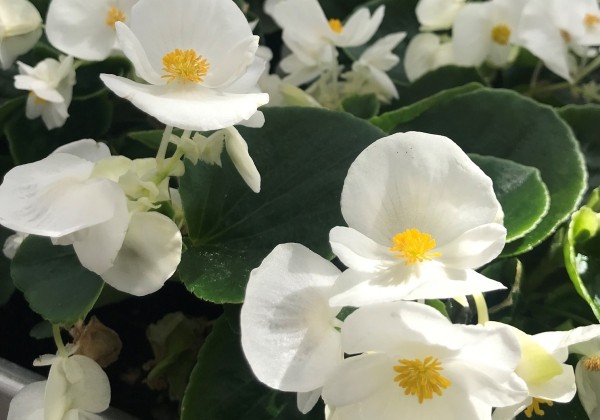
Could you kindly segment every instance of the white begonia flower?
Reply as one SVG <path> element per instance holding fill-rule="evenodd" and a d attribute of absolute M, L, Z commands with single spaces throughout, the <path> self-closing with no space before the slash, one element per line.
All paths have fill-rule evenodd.
<path fill-rule="evenodd" d="M 84 60 L 100 61 L 106 59 L 110 54 L 112 50 L 118 47 L 116 40 L 115 22 L 128 22 L 131 9 L 137 0 L 97 0 L 93 1 L 77 0 L 51 0 L 48 10 L 45 28 L 48 39 L 54 47 L 65 53 Z"/>
<path fill-rule="evenodd" d="M 451 28 L 458 13 L 464 5 L 466 0 L 419 0 L 416 7 L 416 15 L 421 27 L 421 31 L 431 31 Z"/>
<path fill-rule="evenodd" d="M 42 33 L 42 19 L 37 9 L 27 0 L 0 0 L 0 67 L 4 70 L 8 69 L 13 64 L 17 57 L 27 52 L 33 47 L 40 37 Z"/>
<path fill-rule="evenodd" d="M 340 322 L 335 318 L 341 308 L 329 306 L 328 300 L 332 293 L 334 282 L 340 272 L 333 264 L 299 244 L 283 244 L 276 247 L 263 261 L 260 266 L 251 272 L 241 313 L 242 348 L 256 377 L 270 387 L 284 391 L 298 392 L 298 407 L 304 413 L 308 412 L 318 400 L 321 389 L 330 372 L 342 361 L 340 334 L 336 328 Z"/>
<path fill-rule="evenodd" d="M 398 92 L 393 82 L 386 72 L 390 70 L 398 64 L 401 59 L 391 51 L 406 37 L 406 32 L 398 32 L 381 38 L 363 52 L 357 61 L 353 63 L 352 68 L 353 72 L 360 74 L 366 73 L 366 80 L 372 80 L 375 86 L 374 91 L 381 100 L 388 101 L 392 98 L 398 98 Z M 352 83 L 351 79 L 348 83 Z"/>
<path fill-rule="evenodd" d="M 342 191 L 341 208 L 343 216 L 349 227 L 334 227 L 330 233 L 330 241 L 333 251 L 348 268 L 338 279 L 339 294 L 332 298 L 332 305 L 355 306 L 399 300 L 447 298 L 506 288 L 500 283 L 487 278 L 473 270 L 492 260 L 501 252 L 505 242 L 506 228 L 495 221 L 501 207 L 492 189 L 492 180 L 479 169 L 458 146 L 446 137 L 418 132 L 396 133 L 378 140 L 365 149 L 350 166 Z"/>
<path fill-rule="evenodd" d="M 347 354 L 357 355 L 345 359 L 330 375 L 323 388 L 323 398 L 331 408 L 342 407 L 344 420 L 355 420 L 369 418 L 381 420 L 414 419 L 481 420 L 490 418 L 492 406 L 505 406 L 520 400 L 527 395 L 526 386 L 514 372 L 520 358 L 519 342 L 505 329 L 453 324 L 436 310 L 423 304 L 411 302 L 393 302 L 359 308 L 347 317 L 342 327 L 342 350 Z"/>
<path fill-rule="evenodd" d="M 593 0 L 582 0 L 575 3 L 566 0 L 528 0 L 523 10 L 519 30 L 519 43 L 544 62 L 548 69 L 570 82 L 573 64 L 569 53 L 571 51 L 584 56 L 587 46 L 600 45 L 600 13 L 597 2 Z"/>
<path fill-rule="evenodd" d="M 521 12 L 526 0 L 492 0 L 487 2 L 466 4 L 457 15 L 452 30 L 454 56 L 457 64 L 468 66 L 480 66 L 485 60 L 498 67 L 506 65 L 515 55 L 510 53 L 517 51 L 513 45 L 517 38 L 517 33 Z"/>
<path fill-rule="evenodd" d="M 257 82 L 264 69 L 265 61 L 255 55 L 258 45 L 258 37 L 253 35 L 245 16 L 232 0 L 146 0 L 136 4 L 132 9 L 129 27 L 119 21 L 115 25 L 119 42 L 124 53 L 132 62 L 138 75 L 150 84 L 140 84 L 118 76 L 104 74 L 100 76 L 108 88 L 118 95 L 130 101 L 137 107 L 167 125 L 195 131 L 206 131 L 229 127 L 249 119 L 256 113 L 258 107 L 268 102 L 268 94 L 258 93 Z"/>
<path fill-rule="evenodd" d="M 49 375 L 46 381 L 35 382 L 24 387 L 11 401 L 7 420 L 100 420 L 101 418 L 93 413 L 100 413 L 108 408 L 111 394 L 109 381 L 107 375 L 95 361 L 83 355 L 71 355 L 73 348 L 69 353 L 63 356 L 44 355 L 33 364 L 38 366 L 51 364 Z"/>
<path fill-rule="evenodd" d="M 360 8 L 349 17 L 344 24 L 338 19 L 327 19 L 320 5 L 317 0 L 294 0 L 280 2 L 273 7 L 272 16 L 276 22 L 283 30 L 282 37 L 286 46 L 291 50 L 292 54 L 284 58 L 280 63 L 281 69 L 290 75 L 283 80 L 287 83 L 298 85 L 308 82 L 315 78 L 325 70 L 337 66 L 337 51 L 335 47 L 353 47 L 365 44 L 374 34 L 380 25 L 384 15 L 385 7 L 381 6 L 376 9 L 372 16 L 367 8 Z"/>
<path fill-rule="evenodd" d="M 443 66 L 455 63 L 453 42 L 449 40 L 442 42 L 442 38 L 432 33 L 421 33 L 412 38 L 407 48 L 404 60 L 405 71 L 408 79 L 412 82 L 428 72 Z"/>
<path fill-rule="evenodd" d="M 512 332 L 519 341 L 521 348 L 521 360 L 515 371 L 526 382 L 528 389 L 528 397 L 514 405 L 496 409 L 493 414 L 493 420 L 510 420 L 523 410 L 528 418 L 533 414 L 544 415 L 544 404 L 552 406 L 554 402 L 567 403 L 574 397 L 576 390 L 575 375 L 571 365 L 564 363 L 567 359 L 570 351 L 575 353 L 579 344 L 581 349 L 586 349 L 590 342 L 600 338 L 600 325 L 581 327 L 568 331 L 547 332 L 534 335 L 529 335 L 511 326 L 490 321 L 486 326 L 500 327 Z M 599 347 L 596 341 L 593 347 Z"/>
<path fill-rule="evenodd" d="M 15 76 L 15 88 L 30 91 L 26 104 L 26 116 L 30 119 L 34 119 L 40 116 L 48 129 L 60 127 L 64 124 L 69 115 L 68 108 L 71 102 L 73 87 L 76 81 L 75 71 L 72 57 L 61 56 L 59 61 L 49 58 L 40 62 L 33 68 L 23 63 L 18 62 L 20 74 Z"/>

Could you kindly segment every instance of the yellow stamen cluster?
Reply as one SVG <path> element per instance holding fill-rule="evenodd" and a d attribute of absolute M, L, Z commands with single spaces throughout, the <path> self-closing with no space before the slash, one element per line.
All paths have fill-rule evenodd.
<path fill-rule="evenodd" d="M 113 7 L 110 7 L 106 15 L 105 21 L 107 26 L 108 26 L 114 29 L 115 27 L 116 22 L 125 22 L 126 20 L 126 16 L 122 10 L 116 7 L 112 6 Z"/>
<path fill-rule="evenodd" d="M 589 13 L 584 16 L 584 25 L 588 27 L 589 28 L 591 28 L 600 23 L 600 16 L 595 14 L 591 14 Z"/>
<path fill-rule="evenodd" d="M 553 402 L 549 400 L 540 398 L 536 398 L 534 397 L 531 404 L 524 410 L 524 413 L 527 418 L 531 418 L 535 414 L 542 417 L 545 413 L 540 407 L 540 404 L 547 404 L 548 406 L 552 406 Z"/>
<path fill-rule="evenodd" d="M 434 393 L 442 397 L 442 390 L 447 388 L 451 385 L 451 381 L 447 378 L 438 373 L 443 370 L 441 362 L 436 358 L 430 356 L 421 361 L 420 359 L 410 360 L 404 359 L 398 360 L 399 364 L 392 367 L 399 374 L 394 377 L 394 381 L 401 387 L 405 389 L 404 395 L 416 395 L 420 404 L 426 399 L 432 399 Z"/>
<path fill-rule="evenodd" d="M 560 34 L 565 43 L 570 43 L 572 38 L 570 33 L 567 31 L 563 29 L 560 29 Z"/>
<path fill-rule="evenodd" d="M 506 25 L 502 24 L 498 24 L 493 27 L 491 31 L 491 37 L 494 42 L 500 45 L 507 45 L 509 41 L 511 33 L 510 28 Z"/>
<path fill-rule="evenodd" d="M 584 358 L 582 362 L 583 366 L 587 371 L 596 372 L 600 372 L 600 356 L 594 355 L 590 356 L 588 356 Z"/>
<path fill-rule="evenodd" d="M 441 255 L 440 253 L 434 253 L 428 252 L 432 249 L 435 248 L 436 244 L 435 240 L 429 234 L 421 232 L 418 229 L 412 228 L 400 233 L 396 234 L 392 239 L 394 245 L 390 249 L 391 251 L 399 253 L 398 258 L 403 258 L 405 261 L 405 265 L 413 264 L 417 262 L 422 262 L 425 260 L 430 260 Z"/>
<path fill-rule="evenodd" d="M 329 22 L 329 25 L 333 32 L 340 33 L 343 31 L 343 25 L 339 19 L 329 19 L 328 24 Z"/>
<path fill-rule="evenodd" d="M 183 82 L 191 82 L 195 83 L 202 82 L 210 67 L 208 61 L 191 49 L 184 50 L 176 49 L 164 55 L 162 59 L 163 66 L 162 70 L 166 73 L 160 77 L 167 79 L 167 83 L 177 80 Z"/>

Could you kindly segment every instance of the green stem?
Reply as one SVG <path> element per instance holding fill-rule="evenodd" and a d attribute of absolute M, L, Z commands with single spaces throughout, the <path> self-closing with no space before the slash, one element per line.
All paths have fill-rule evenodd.
<path fill-rule="evenodd" d="M 473 298 L 476 306 L 478 317 L 478 324 L 483 325 L 489 321 L 489 316 L 487 304 L 484 297 L 482 293 L 474 293 Z"/>
<path fill-rule="evenodd" d="M 183 148 L 178 147 L 173 155 L 169 159 L 163 160 L 163 164 L 158 168 L 160 168 L 154 177 L 153 182 L 157 185 L 161 183 L 165 178 L 167 178 L 174 169 L 184 154 Z"/>
<path fill-rule="evenodd" d="M 63 357 L 67 357 L 67 351 L 63 342 L 62 339 L 60 332 L 60 326 L 56 324 L 52 324 L 52 331 L 54 340 L 57 347 L 57 352 L 59 356 Z"/>

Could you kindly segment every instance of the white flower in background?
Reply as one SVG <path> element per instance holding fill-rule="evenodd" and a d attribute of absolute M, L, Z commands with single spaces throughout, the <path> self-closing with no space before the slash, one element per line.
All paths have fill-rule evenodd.
<path fill-rule="evenodd" d="M 431 31 L 451 28 L 458 13 L 465 4 L 465 0 L 419 0 L 416 7 L 416 15 L 421 27 L 421 31 Z"/>
<path fill-rule="evenodd" d="M 69 115 L 68 108 L 71 102 L 73 88 L 76 76 L 72 57 L 61 56 L 59 61 L 49 58 L 41 61 L 34 68 L 18 61 L 20 75 L 15 75 L 15 88 L 30 91 L 26 105 L 26 116 L 30 119 L 34 119 L 40 116 L 48 129 L 60 127 L 65 123 Z"/>
<path fill-rule="evenodd" d="M 45 28 L 48 39 L 55 48 L 69 55 L 85 60 L 101 61 L 107 58 L 113 49 L 117 48 L 115 26 L 116 22 L 127 22 L 129 18 L 131 9 L 137 0 L 97 0 L 93 1 L 71 0 L 51 0 L 48 10 Z"/>
<path fill-rule="evenodd" d="M 112 159 L 107 146 L 88 139 L 72 143 L 62 147 L 43 160 L 15 167 L 5 175 L 4 181 L 0 187 L 0 224 L 21 232 L 50 237 L 57 245 L 72 245 L 82 266 L 98 274 L 109 284 L 119 290 L 136 295 L 143 295 L 157 291 L 174 272 L 181 259 L 182 239 L 178 227 L 171 219 L 159 213 L 139 211 L 137 203 L 129 200 L 120 182 L 127 188 L 133 185 L 144 185 L 142 180 L 136 184 L 131 181 L 136 169 L 124 171 L 121 180 L 122 163 L 112 165 L 114 180 L 109 177 Z M 163 195 L 168 198 L 168 191 Z"/>
<path fill-rule="evenodd" d="M 570 50 L 583 57 L 587 52 L 587 47 L 600 45 L 600 12 L 596 0 L 580 0 L 574 3 L 568 0 L 528 0 L 523 10 L 519 31 L 519 43 L 544 62 L 549 69 L 566 80 L 572 80 L 573 61 L 570 56 Z"/>
<path fill-rule="evenodd" d="M 395 134 L 378 140 L 365 149 L 350 166 L 342 191 L 341 208 L 343 216 L 349 227 L 334 227 L 330 233 L 330 241 L 333 251 L 348 268 L 340 277 L 336 285 L 341 292 L 330 300 L 333 305 L 356 306 L 398 300 L 447 298 L 505 288 L 500 283 L 485 277 L 473 270 L 492 260 L 501 252 L 505 242 L 506 229 L 495 220 L 501 209 L 492 187 L 492 180 L 479 169 L 458 146 L 446 137 L 417 132 Z"/>
<path fill-rule="evenodd" d="M 13 259 L 16 253 L 21 245 L 23 241 L 29 234 L 21 232 L 17 232 L 14 234 L 9 236 L 5 241 L 3 247 L 3 253 L 5 257 L 9 259 Z"/>
<path fill-rule="evenodd" d="M 33 47 L 40 37 L 42 33 L 42 19 L 37 9 L 27 0 L 0 0 L 0 67 L 4 70 L 8 69 L 14 62 L 17 57 L 27 52 Z"/>
<path fill-rule="evenodd" d="M 333 264 L 299 244 L 283 244 L 276 247 L 263 261 L 260 266 L 251 272 L 241 313 L 242 348 L 256 377 L 270 387 L 284 391 L 298 392 L 298 407 L 304 413 L 308 412 L 318 400 L 323 385 L 329 374 L 342 360 L 340 335 L 336 328 L 340 322 L 335 318 L 341 307 L 330 307 L 328 302 L 335 280 L 340 272 Z"/>
<path fill-rule="evenodd" d="M 404 60 L 404 65 L 407 77 L 412 82 L 428 72 L 443 66 L 455 63 L 453 42 L 450 40 L 446 40 L 432 33 L 421 33 L 412 38 L 407 48 Z"/>
<path fill-rule="evenodd" d="M 342 407 L 344 420 L 374 419 L 381 420 L 416 419 L 477 420 L 490 419 L 492 406 L 505 406 L 521 399 L 528 394 L 525 385 L 513 372 L 520 359 L 519 344 L 512 334 L 502 328 L 490 328 L 453 324 L 436 310 L 423 304 L 411 302 L 394 302 L 359 308 L 347 317 L 342 327 L 342 349 L 346 354 L 355 355 L 345 359 L 330 375 L 323 389 L 323 398 L 330 408 Z"/>
<path fill-rule="evenodd" d="M 479 66 L 486 60 L 493 65 L 498 67 L 506 65 L 516 54 L 515 42 L 517 38 L 517 33 L 521 12 L 526 0 L 492 0 L 485 2 L 466 4 L 457 15 L 452 31 L 454 50 L 454 56 L 457 64 L 468 66 Z"/>
<path fill-rule="evenodd" d="M 281 69 L 290 75 L 283 80 L 294 85 L 299 85 L 310 81 L 318 76 L 326 69 L 331 69 L 337 67 L 337 51 L 335 47 L 352 47 L 362 45 L 369 41 L 380 25 L 384 15 L 384 6 L 377 7 L 372 16 L 367 8 L 361 8 L 356 11 L 343 23 L 338 19 L 327 19 L 320 5 L 317 0 L 287 0 L 278 3 L 272 7 L 272 16 L 276 22 L 283 30 L 282 37 L 285 44 L 292 53 L 280 62 Z"/>
<path fill-rule="evenodd" d="M 520 343 L 521 349 L 521 360 L 515 371 L 527 384 L 529 394 L 526 398 L 511 406 L 496 409 L 493 414 L 493 420 L 510 420 L 523 410 L 528 418 L 534 414 L 543 415 L 546 407 L 551 407 L 554 402 L 565 403 L 571 401 L 576 391 L 575 374 L 571 365 L 564 363 L 567 359 L 569 354 L 577 344 L 584 343 L 600 338 L 600 325 L 580 327 L 570 331 L 547 332 L 534 335 L 529 335 L 511 326 L 490 321 L 486 326 L 501 327 L 513 333 Z"/>
<path fill-rule="evenodd" d="M 35 366 L 51 365 L 49 375 L 46 381 L 35 382 L 23 387 L 11 401 L 7 420 L 97 420 L 101 418 L 93 413 L 100 413 L 109 407 L 111 393 L 109 381 L 107 375 L 95 361 L 83 355 L 72 355 L 74 347 L 65 356 L 45 355 L 33 362 Z"/>
<path fill-rule="evenodd" d="M 265 61 L 255 56 L 258 45 L 258 37 L 253 35 L 245 16 L 232 0 L 145 0 L 133 6 L 128 26 L 118 21 L 115 25 L 118 39 L 123 52 L 132 62 L 138 75 L 150 84 L 142 84 L 114 75 L 102 74 L 101 78 L 108 88 L 118 95 L 130 101 L 137 107 L 167 125 L 195 131 L 206 131 L 229 127 L 255 116 L 258 107 L 268 102 L 268 94 L 259 93 L 257 82 L 264 69 Z"/>
<path fill-rule="evenodd" d="M 398 32 L 381 38 L 363 52 L 357 61 L 352 64 L 352 73 L 347 73 L 345 76 L 350 84 L 359 80 L 366 80 L 367 85 L 365 91 L 373 90 L 381 100 L 388 101 L 392 98 L 398 98 L 398 92 L 393 82 L 386 72 L 390 70 L 398 64 L 401 59 L 391 51 L 406 37 L 406 32 Z M 361 92 L 361 87 L 357 85 L 356 90 Z"/>

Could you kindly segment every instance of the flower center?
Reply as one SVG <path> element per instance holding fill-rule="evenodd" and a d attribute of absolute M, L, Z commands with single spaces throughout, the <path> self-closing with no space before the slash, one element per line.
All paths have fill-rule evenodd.
<path fill-rule="evenodd" d="M 331 29 L 333 31 L 337 33 L 341 33 L 343 29 L 343 25 L 339 19 L 329 19 L 329 21 L 328 22 Z"/>
<path fill-rule="evenodd" d="M 206 59 L 199 55 L 192 49 L 182 50 L 176 49 L 164 55 L 162 59 L 163 65 L 163 70 L 166 74 L 160 76 L 167 79 L 167 83 L 177 80 L 184 82 L 202 82 L 210 67 L 210 65 Z"/>
<path fill-rule="evenodd" d="M 447 378 L 438 373 L 443 370 L 441 362 L 436 358 L 429 356 L 423 360 L 417 359 L 413 360 L 401 359 L 398 365 L 393 366 L 394 371 L 399 374 L 394 377 L 394 381 L 401 387 L 405 389 L 404 395 L 417 395 L 420 404 L 426 399 L 432 399 L 434 393 L 441 397 L 442 390 L 447 388 L 451 385 L 451 381 Z"/>
<path fill-rule="evenodd" d="M 31 92 L 30 91 L 29 96 L 32 96 L 33 98 L 34 103 L 39 105 L 43 105 L 47 103 L 47 101 L 42 98 L 41 98 L 34 93 L 35 92 Z"/>
<path fill-rule="evenodd" d="M 560 30 L 560 34 L 565 43 L 567 43 L 567 44 L 571 42 L 571 35 L 567 30 L 561 29 Z"/>
<path fill-rule="evenodd" d="M 594 355 L 590 356 L 588 356 L 583 359 L 582 364 L 583 362 L 583 366 L 587 371 L 596 372 L 600 372 L 600 356 Z"/>
<path fill-rule="evenodd" d="M 534 413 L 539 416 L 542 416 L 546 413 L 540 408 L 540 404 L 547 404 L 548 406 L 552 406 L 553 402 L 549 400 L 540 398 L 536 398 L 534 397 L 531 404 L 524 410 L 524 413 L 527 418 L 531 418 Z"/>
<path fill-rule="evenodd" d="M 413 264 L 417 262 L 421 262 L 425 260 L 430 260 L 441 255 L 439 252 L 428 252 L 436 246 L 436 242 L 429 234 L 421 232 L 418 229 L 412 228 L 397 234 L 392 239 L 394 245 L 390 249 L 391 251 L 399 253 L 398 258 L 403 258 L 405 261 L 405 265 Z"/>
<path fill-rule="evenodd" d="M 506 25 L 502 24 L 498 24 L 492 28 L 491 33 L 492 40 L 496 43 L 500 45 L 507 45 L 511 34 L 510 28 Z"/>
<path fill-rule="evenodd" d="M 110 7 L 106 15 L 105 21 L 106 25 L 114 29 L 115 27 L 116 22 L 125 22 L 126 20 L 126 16 L 122 10 L 114 6 L 113 6 L 111 7 Z"/>
<path fill-rule="evenodd" d="M 589 13 L 584 16 L 584 23 L 586 27 L 591 28 L 600 23 L 600 16 L 593 14 Z"/>

